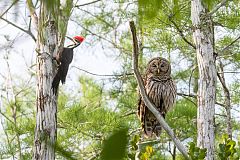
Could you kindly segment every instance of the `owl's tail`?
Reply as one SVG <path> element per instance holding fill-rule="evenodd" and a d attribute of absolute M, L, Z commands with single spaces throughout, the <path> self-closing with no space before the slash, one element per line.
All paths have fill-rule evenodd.
<path fill-rule="evenodd" d="M 160 124 L 153 114 L 151 113 L 150 112 L 148 116 L 145 116 L 144 121 L 144 127 L 143 125 L 144 132 L 146 137 L 153 137 L 155 135 L 157 137 L 159 137 L 161 133 L 162 129 L 161 125 Z M 163 118 L 165 118 L 165 114 L 162 114 Z"/>

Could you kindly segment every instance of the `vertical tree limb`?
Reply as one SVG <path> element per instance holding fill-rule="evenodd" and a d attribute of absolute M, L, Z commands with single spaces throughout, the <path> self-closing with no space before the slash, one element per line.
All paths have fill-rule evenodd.
<path fill-rule="evenodd" d="M 218 60 L 219 62 L 219 68 L 221 73 L 217 73 L 218 79 L 219 79 L 223 89 L 224 95 L 224 106 L 226 113 L 227 130 L 227 133 L 230 139 L 232 139 L 232 125 L 231 118 L 232 120 L 231 115 L 231 104 L 230 93 L 228 87 L 227 87 L 224 75 L 223 65 L 220 59 Z"/>
<path fill-rule="evenodd" d="M 173 141 L 177 147 L 180 152 L 182 153 L 185 158 L 185 159 L 189 159 L 187 152 L 185 148 L 185 147 L 176 136 L 172 130 L 165 121 L 163 117 L 159 113 L 156 109 L 156 107 L 150 101 L 148 97 L 144 88 L 143 80 L 142 79 L 140 73 L 138 69 L 138 57 L 139 53 L 138 44 L 136 33 L 136 29 L 133 21 L 130 21 L 130 28 L 132 33 L 133 43 L 133 52 L 132 56 L 134 73 L 140 90 L 140 93 L 142 97 L 144 102 L 148 108 L 154 115 L 157 119 L 161 125 L 162 127 L 167 133 Z"/>
<path fill-rule="evenodd" d="M 35 29 L 37 30 L 38 26 L 38 17 L 35 11 L 36 10 L 33 4 L 32 0 L 27 0 L 27 6 L 29 10 L 31 18 L 34 24 Z"/>

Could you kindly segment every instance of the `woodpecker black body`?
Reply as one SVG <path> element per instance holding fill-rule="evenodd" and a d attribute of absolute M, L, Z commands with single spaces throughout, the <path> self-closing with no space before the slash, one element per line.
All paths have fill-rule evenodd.
<path fill-rule="evenodd" d="M 76 37 L 78 38 L 73 37 L 75 38 L 72 40 L 74 43 L 74 44 L 64 48 L 63 51 L 58 53 L 56 57 L 54 57 L 54 60 L 56 60 L 58 65 L 58 69 L 56 74 L 53 80 L 52 85 L 53 92 L 56 96 L 60 82 L 60 80 L 63 85 L 65 82 L 68 71 L 69 66 L 73 59 L 73 49 L 80 45 L 84 38 L 80 37 L 80 41 L 77 35 Z"/>

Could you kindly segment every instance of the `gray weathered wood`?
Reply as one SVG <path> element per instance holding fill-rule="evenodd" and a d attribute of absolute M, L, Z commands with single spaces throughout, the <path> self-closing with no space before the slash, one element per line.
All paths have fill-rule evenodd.
<path fill-rule="evenodd" d="M 217 77 L 215 65 L 214 51 L 213 46 L 214 46 L 213 33 L 213 26 L 211 17 L 207 14 L 207 10 L 203 5 L 201 0 L 192 0 L 191 7 L 191 18 L 193 26 L 193 37 L 196 48 L 197 60 L 199 72 L 198 97 L 197 95 L 198 102 L 197 121 L 198 138 L 197 136 L 197 146 L 201 148 L 206 148 L 207 150 L 206 160 L 214 160 L 214 154 L 215 150 L 214 143 L 215 136 L 214 131 L 214 121 L 216 94 L 216 77 Z"/>

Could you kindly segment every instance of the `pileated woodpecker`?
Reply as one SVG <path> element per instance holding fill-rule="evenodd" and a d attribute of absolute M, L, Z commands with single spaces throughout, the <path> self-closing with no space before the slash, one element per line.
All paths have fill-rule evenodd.
<path fill-rule="evenodd" d="M 70 39 L 74 42 L 74 44 L 67 46 L 69 47 L 64 47 L 63 51 L 58 53 L 56 57 L 54 57 L 54 60 L 56 60 L 58 65 L 58 69 L 56 74 L 53 80 L 52 85 L 53 93 L 56 95 L 60 81 L 64 84 L 66 79 L 67 74 L 69 66 L 72 61 L 73 57 L 73 49 L 77 47 L 83 42 L 84 38 L 80 36 L 76 36 L 72 38 L 74 39 Z"/>

